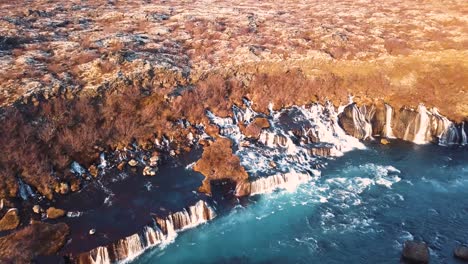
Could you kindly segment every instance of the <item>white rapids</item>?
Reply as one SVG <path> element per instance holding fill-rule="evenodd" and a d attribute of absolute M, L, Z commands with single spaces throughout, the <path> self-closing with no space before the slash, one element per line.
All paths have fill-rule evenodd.
<path fill-rule="evenodd" d="M 254 111 L 250 106 L 250 102 L 244 101 L 245 109 L 235 106 L 233 108 L 233 118 L 219 118 L 209 111 L 207 114 L 212 123 L 218 126 L 222 135 L 232 140 L 234 144 L 235 154 L 240 158 L 241 164 L 249 174 L 249 188 L 251 195 L 271 192 L 277 189 L 295 189 L 299 184 L 307 182 L 320 175 L 319 169 L 323 166 L 325 157 L 341 156 L 345 152 L 355 149 L 365 149 L 364 145 L 357 139 L 346 134 L 338 123 L 338 114 L 335 108 L 329 103 L 324 106 L 319 104 L 313 104 L 309 106 L 295 106 L 278 111 L 274 111 L 271 106 L 269 116 Z M 257 140 L 248 139 L 241 131 L 240 124 L 246 126 L 259 117 L 267 118 L 271 127 L 262 130 Z M 242 183 L 236 190 L 236 194 L 243 193 L 238 189 L 245 188 L 246 183 Z"/>

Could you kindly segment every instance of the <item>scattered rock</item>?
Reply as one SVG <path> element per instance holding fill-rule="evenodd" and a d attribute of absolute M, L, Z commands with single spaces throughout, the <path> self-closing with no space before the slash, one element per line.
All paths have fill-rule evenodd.
<path fill-rule="evenodd" d="M 274 161 L 270 161 L 269 164 L 271 168 L 276 168 L 277 166 L 275 162 Z"/>
<path fill-rule="evenodd" d="M 152 168 L 148 166 L 146 166 L 143 171 L 143 175 L 146 176 L 155 176 L 157 171 L 157 168 Z"/>
<path fill-rule="evenodd" d="M 69 183 L 64 182 L 62 182 L 58 184 L 55 189 L 55 192 L 62 194 L 67 194 L 69 192 L 70 188 L 68 184 Z"/>
<path fill-rule="evenodd" d="M 153 153 L 149 161 L 150 161 L 149 165 L 152 167 L 156 167 L 158 165 L 159 159 L 159 153 L 157 152 L 153 152 Z"/>
<path fill-rule="evenodd" d="M 466 261 L 468 261 L 468 246 L 466 245 L 460 245 L 456 247 L 454 251 L 454 256 L 459 259 Z"/>
<path fill-rule="evenodd" d="M 80 183 L 77 179 L 76 181 L 72 181 L 71 186 L 70 188 L 72 192 L 77 192 L 80 188 Z"/>
<path fill-rule="evenodd" d="M 64 210 L 53 207 L 49 207 L 46 212 L 47 214 L 47 218 L 52 219 L 56 219 L 65 215 L 65 211 Z"/>
<path fill-rule="evenodd" d="M 32 209 L 34 213 L 39 214 L 41 213 L 41 207 L 38 205 L 34 205 Z"/>
<path fill-rule="evenodd" d="M 15 229 L 19 225 L 20 221 L 18 210 L 15 208 L 11 208 L 13 209 L 9 209 L 0 221 L 0 231 L 3 231 Z"/>
<path fill-rule="evenodd" d="M 133 159 L 129 161 L 128 164 L 132 167 L 136 167 L 138 165 L 138 161 L 137 161 Z"/>
<path fill-rule="evenodd" d="M 390 143 L 390 141 L 388 139 L 384 138 L 383 137 L 380 141 L 381 144 L 386 145 Z"/>
<path fill-rule="evenodd" d="M 92 177 L 93 176 L 95 179 L 98 175 L 98 169 L 95 165 L 91 165 L 88 170 Z"/>
<path fill-rule="evenodd" d="M 125 162 L 122 162 L 118 164 L 117 167 L 118 170 L 121 171 L 123 170 L 125 166 Z"/>
<path fill-rule="evenodd" d="M 402 256 L 403 259 L 409 263 L 429 263 L 429 250 L 427 244 L 423 242 L 415 241 L 405 241 Z"/>

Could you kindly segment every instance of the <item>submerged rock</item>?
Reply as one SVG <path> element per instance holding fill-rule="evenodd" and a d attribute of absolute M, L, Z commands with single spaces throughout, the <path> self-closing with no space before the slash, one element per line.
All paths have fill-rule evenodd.
<path fill-rule="evenodd" d="M 11 208 L 13 209 L 9 209 L 0 221 L 0 231 L 12 230 L 13 229 L 17 228 L 20 222 L 18 211 L 16 208 Z"/>
<path fill-rule="evenodd" d="M 55 219 L 64 216 L 66 212 L 65 211 L 65 210 L 60 209 L 53 207 L 49 207 L 46 212 L 47 214 L 47 218 L 51 219 Z"/>
<path fill-rule="evenodd" d="M 459 259 L 466 261 L 468 261 L 468 246 L 466 245 L 460 245 L 456 247 L 454 251 L 454 256 Z"/>
<path fill-rule="evenodd" d="M 427 244 L 423 242 L 415 241 L 405 241 L 402 254 L 402 258 L 408 263 L 429 263 L 429 250 Z"/>

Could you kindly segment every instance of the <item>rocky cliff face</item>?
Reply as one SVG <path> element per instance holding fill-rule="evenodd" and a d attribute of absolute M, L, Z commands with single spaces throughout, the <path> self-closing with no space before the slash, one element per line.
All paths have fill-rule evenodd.
<path fill-rule="evenodd" d="M 418 144 L 434 143 L 446 146 L 449 145 L 467 145 L 467 130 L 464 121 L 458 124 L 451 121 L 446 117 L 440 114 L 436 108 L 428 110 L 424 105 L 420 104 L 417 109 L 405 107 L 395 111 L 390 105 L 386 104 L 375 105 L 375 104 L 358 107 L 354 102 L 344 108 L 339 117 L 340 124 L 347 133 L 355 137 L 363 140 L 372 138 L 372 136 L 379 136 L 389 138 L 398 138 Z"/>

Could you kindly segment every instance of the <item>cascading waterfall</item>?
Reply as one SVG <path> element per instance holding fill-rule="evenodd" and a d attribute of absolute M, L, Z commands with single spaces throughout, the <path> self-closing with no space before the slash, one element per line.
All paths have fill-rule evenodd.
<path fill-rule="evenodd" d="M 395 138 L 392 128 L 392 121 L 393 109 L 390 105 L 386 104 L 385 105 L 385 125 L 384 136 L 388 138 Z"/>
<path fill-rule="evenodd" d="M 369 110 L 365 106 L 358 108 L 355 103 L 345 106 L 339 119 L 340 123 L 347 133 L 361 139 L 365 139 L 371 133 L 389 138 L 398 138 L 418 144 L 424 144 L 434 142 L 444 146 L 458 144 L 463 145 L 466 140 L 466 132 L 464 131 L 463 124 L 458 126 L 439 113 L 437 108 L 432 108 L 429 112 L 423 104 L 419 105 L 417 110 L 402 108 L 399 112 L 395 113 L 390 105 L 386 104 L 377 106 L 372 105 Z M 369 130 L 369 124 L 374 124 L 374 126 Z"/>
<path fill-rule="evenodd" d="M 461 145 L 467 145 L 468 143 L 468 141 L 464 126 L 465 124 L 465 122 L 462 122 L 461 127 Z"/>
<path fill-rule="evenodd" d="M 81 254 L 76 259 L 75 263 L 86 264 L 106 264 L 122 262 L 127 262 L 137 257 L 145 250 L 154 246 L 166 244 L 174 240 L 178 232 L 195 227 L 208 221 L 213 219 L 216 215 L 213 209 L 204 201 L 200 200 L 194 205 L 175 213 L 170 214 L 164 218 L 155 218 L 156 223 L 151 226 L 145 226 L 141 232 L 134 234 L 110 244 L 111 245 L 102 246 Z"/>
<path fill-rule="evenodd" d="M 364 139 L 372 138 L 372 125 L 366 120 L 365 115 L 364 116 L 360 110 L 354 105 L 354 109 L 356 109 L 352 111 L 353 115 L 353 123 L 356 124 L 356 127 L 361 127 L 362 129 L 363 134 L 362 137 Z"/>
<path fill-rule="evenodd" d="M 424 105 L 420 104 L 417 109 L 418 114 L 415 120 L 414 129 L 414 137 L 412 141 L 416 144 L 424 144 L 428 143 L 427 138 L 427 134 L 430 120 L 428 111 Z M 408 134 L 409 133 L 405 133 L 404 141 L 409 139 Z"/>
<path fill-rule="evenodd" d="M 266 177 L 264 177 L 251 181 L 250 186 L 250 195 L 254 195 L 258 194 L 269 193 L 274 191 L 278 189 L 283 189 L 289 191 L 294 191 L 301 184 L 309 181 L 313 178 L 307 174 L 303 173 L 298 173 L 293 170 L 291 172 L 278 174 Z"/>
<path fill-rule="evenodd" d="M 347 135 L 338 124 L 338 114 L 333 106 L 329 102 L 325 105 L 315 104 L 308 106 L 295 106 L 277 111 L 270 107 L 270 112 L 268 116 L 257 113 L 250 108 L 251 103 L 244 102 L 245 110 L 237 106 L 233 107 L 233 119 L 216 117 L 213 113 L 208 112 L 208 116 L 212 123 L 220 127 L 221 134 L 233 140 L 236 150 L 235 154 L 240 158 L 241 164 L 251 176 L 249 182 L 240 182 L 236 189 L 236 195 L 248 193 L 252 195 L 271 192 L 277 189 L 295 189 L 299 184 L 309 181 L 312 175 L 317 176 L 321 173 L 316 169 L 323 166 L 322 158 L 313 153 L 319 153 L 334 156 L 340 156 L 345 152 L 356 148 L 363 149 L 364 145 L 357 139 Z M 243 122 L 245 127 L 257 117 L 267 118 L 270 124 L 269 128 L 263 129 L 256 141 L 246 140 L 238 126 Z"/>

